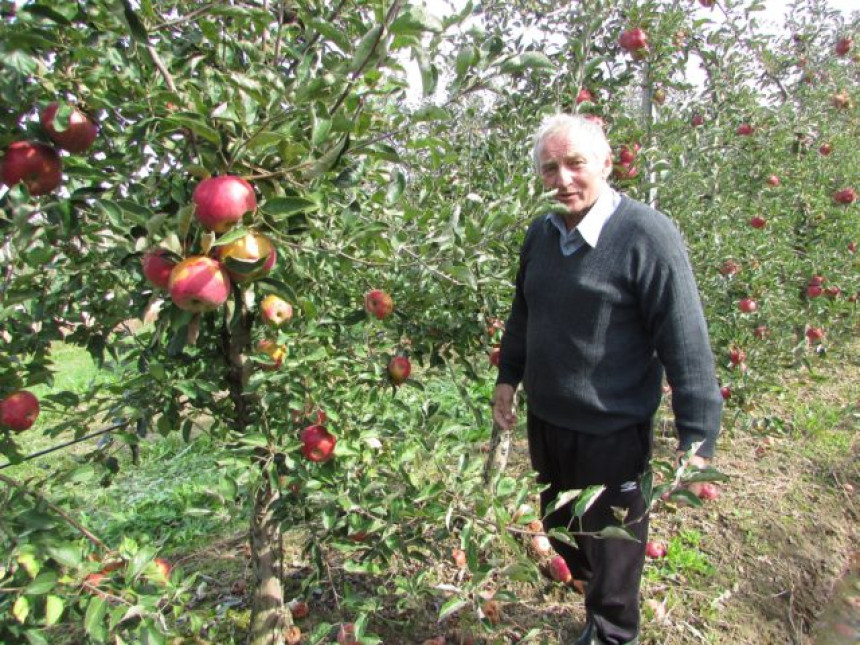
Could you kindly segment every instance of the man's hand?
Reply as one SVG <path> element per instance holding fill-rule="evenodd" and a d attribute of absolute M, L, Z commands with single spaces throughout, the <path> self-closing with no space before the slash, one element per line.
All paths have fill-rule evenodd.
<path fill-rule="evenodd" d="M 516 424 L 516 416 L 513 411 L 514 387 L 508 384 L 501 383 L 496 385 L 493 396 L 493 420 L 505 431 L 509 430 Z"/>
<path fill-rule="evenodd" d="M 685 465 L 689 468 L 705 468 L 709 465 L 709 460 L 703 457 L 696 455 L 692 455 Z M 703 486 L 706 482 L 692 482 L 685 486 L 690 492 L 699 497 Z M 676 451 L 676 466 L 680 466 L 680 459 L 686 454 L 682 451 Z"/>

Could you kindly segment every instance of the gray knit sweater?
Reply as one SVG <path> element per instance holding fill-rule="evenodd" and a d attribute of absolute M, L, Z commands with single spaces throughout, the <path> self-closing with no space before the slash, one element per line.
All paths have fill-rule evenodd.
<path fill-rule="evenodd" d="M 532 222 L 522 246 L 514 300 L 502 340 L 498 383 L 524 384 L 530 412 L 555 425 L 593 434 L 608 434 L 623 427 L 651 419 L 660 402 L 663 369 L 672 388 L 672 401 L 681 449 L 687 450 L 694 441 L 706 441 L 697 454 L 711 457 L 719 430 L 722 404 L 702 306 L 682 238 L 673 223 L 665 215 L 624 196 L 618 208 L 607 221 L 595 248 L 585 245 L 568 258 L 559 251 L 559 232 L 542 216 Z"/>

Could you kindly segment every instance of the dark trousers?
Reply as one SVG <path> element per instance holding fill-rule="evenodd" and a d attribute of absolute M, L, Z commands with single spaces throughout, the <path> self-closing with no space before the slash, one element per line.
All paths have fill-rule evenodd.
<path fill-rule="evenodd" d="M 639 593 L 648 533 L 648 519 L 645 502 L 638 484 L 650 458 L 652 439 L 652 422 L 627 427 L 606 436 L 595 435 L 555 426 L 529 414 L 527 419 L 529 446 L 532 464 L 540 483 L 550 485 L 541 495 L 542 515 L 560 491 L 603 485 L 607 487 L 580 520 L 572 519 L 571 503 L 544 518 L 545 529 L 564 527 L 572 531 L 596 532 L 608 525 L 619 525 L 611 507 L 629 509 L 624 522 L 642 519 L 628 527 L 639 541 L 576 536 L 578 549 L 552 539 L 553 548 L 565 559 L 574 577 L 586 581 L 585 603 L 587 615 L 603 641 L 615 645 L 633 640 L 639 633 Z"/>

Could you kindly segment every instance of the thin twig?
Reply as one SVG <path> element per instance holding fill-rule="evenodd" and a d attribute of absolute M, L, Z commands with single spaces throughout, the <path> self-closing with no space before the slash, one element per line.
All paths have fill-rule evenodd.
<path fill-rule="evenodd" d="M 44 503 L 64 520 L 78 531 L 94 544 L 105 551 L 110 551 L 109 547 L 81 524 L 53 503 L 40 493 L 29 489 L 19 482 L 1 474 L 0 475 L 0 480 L 9 486 L 14 487 Z"/>

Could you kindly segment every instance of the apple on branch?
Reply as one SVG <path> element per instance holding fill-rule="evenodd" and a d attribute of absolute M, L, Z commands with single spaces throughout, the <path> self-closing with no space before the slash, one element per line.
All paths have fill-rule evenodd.
<path fill-rule="evenodd" d="M 394 356 L 389 362 L 388 367 L 388 371 L 391 382 L 394 386 L 398 386 L 405 382 L 409 377 L 411 372 L 411 364 L 407 356 Z"/>
<path fill-rule="evenodd" d="M 62 177 L 62 165 L 59 155 L 55 149 L 48 145 L 39 142 L 17 141 L 10 144 L 7 148 L 3 159 L 0 163 L 0 179 L 6 185 L 11 187 L 20 182 L 24 184 L 31 196 L 39 196 L 52 192 L 60 184 Z"/>
<path fill-rule="evenodd" d="M 366 293 L 365 298 L 365 308 L 367 312 L 381 320 L 389 316 L 393 311 L 394 305 L 392 297 L 386 292 L 380 289 L 374 289 Z"/>
<path fill-rule="evenodd" d="M 88 150 L 98 136 L 99 128 L 90 118 L 78 109 L 73 107 L 68 117 L 68 125 L 60 130 L 56 121 L 56 116 L 60 105 L 56 102 L 52 102 L 41 112 L 40 121 L 42 127 L 54 143 L 68 152 L 79 154 Z"/>
<path fill-rule="evenodd" d="M 302 443 L 301 451 L 305 458 L 313 462 L 323 462 L 327 461 L 333 457 L 335 448 L 337 441 L 335 436 L 328 432 L 328 430 L 322 425 L 314 424 L 303 429 L 299 436 Z"/>
<path fill-rule="evenodd" d="M 224 264 L 233 280 L 238 283 L 246 282 L 258 279 L 268 274 L 275 266 L 277 259 L 277 252 L 270 238 L 258 231 L 249 231 L 238 239 L 216 247 L 216 256 Z"/>
<path fill-rule="evenodd" d="M 262 317 L 265 322 L 273 326 L 278 327 L 292 319 L 293 315 L 293 306 L 276 294 L 269 294 L 261 301 L 260 308 Z"/>
<path fill-rule="evenodd" d="M 206 230 L 223 233 L 240 221 L 246 213 L 256 210 L 257 204 L 253 186 L 243 178 L 232 175 L 222 175 L 208 178 L 200 182 L 194 191 L 192 198 L 195 208 L 195 214 L 199 222 Z"/>
<path fill-rule="evenodd" d="M 192 256 L 177 264 L 171 272 L 168 284 L 168 290 L 172 300 L 176 306 L 183 310 L 195 313 L 202 313 L 212 311 L 224 304 L 230 295 L 231 287 L 230 277 L 221 263 L 214 259 L 206 256 Z"/>
<path fill-rule="evenodd" d="M 27 390 L 18 390 L 8 395 L 0 401 L 0 426 L 19 432 L 29 429 L 37 420 L 40 410 L 38 398 Z"/>
<path fill-rule="evenodd" d="M 158 289 L 165 289 L 168 287 L 170 275 L 177 262 L 173 259 L 172 255 L 168 250 L 160 248 L 155 248 L 148 251 L 144 254 L 141 261 L 143 273 L 148 282 Z"/>

